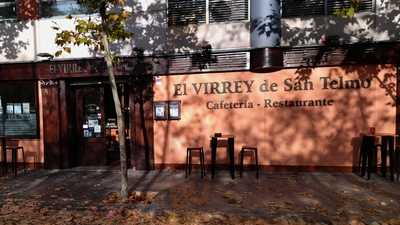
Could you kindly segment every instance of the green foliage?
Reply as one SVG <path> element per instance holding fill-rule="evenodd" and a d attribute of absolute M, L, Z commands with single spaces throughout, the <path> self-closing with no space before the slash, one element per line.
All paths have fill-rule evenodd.
<path fill-rule="evenodd" d="M 360 4 L 361 4 L 361 0 L 351 0 L 351 3 L 349 7 L 342 8 L 338 9 L 335 10 L 334 15 L 341 17 L 349 18 L 354 16 L 359 10 Z"/>
<path fill-rule="evenodd" d="M 61 49 L 56 52 L 54 56 L 59 56 L 64 52 L 71 53 L 71 46 L 80 46 L 82 45 L 90 47 L 95 51 L 104 55 L 104 47 L 100 37 L 102 33 L 106 34 L 109 42 L 114 42 L 120 40 L 124 40 L 133 36 L 125 28 L 125 24 L 130 15 L 123 7 L 125 3 L 125 0 L 84 0 L 80 2 L 94 12 L 97 12 L 100 17 L 99 19 L 92 19 L 92 17 L 85 19 L 75 18 L 74 22 L 75 26 L 75 30 L 63 30 L 56 24 L 51 28 L 57 31 L 55 42 Z M 66 19 L 74 19 L 70 14 Z"/>

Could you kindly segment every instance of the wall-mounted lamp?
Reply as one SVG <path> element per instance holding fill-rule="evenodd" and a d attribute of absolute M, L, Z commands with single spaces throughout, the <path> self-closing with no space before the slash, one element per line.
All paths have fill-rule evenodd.
<path fill-rule="evenodd" d="M 38 53 L 37 55 L 38 57 L 47 58 L 47 60 L 51 60 L 55 57 L 51 54 L 47 53 Z"/>

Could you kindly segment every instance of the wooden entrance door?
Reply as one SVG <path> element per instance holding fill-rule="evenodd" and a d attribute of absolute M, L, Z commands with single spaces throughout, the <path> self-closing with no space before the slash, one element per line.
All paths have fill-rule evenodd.
<path fill-rule="evenodd" d="M 78 140 L 78 164 L 83 166 L 96 165 L 106 165 L 107 161 L 107 149 L 104 128 L 105 123 L 104 108 L 104 86 L 82 86 L 75 89 L 76 132 Z"/>

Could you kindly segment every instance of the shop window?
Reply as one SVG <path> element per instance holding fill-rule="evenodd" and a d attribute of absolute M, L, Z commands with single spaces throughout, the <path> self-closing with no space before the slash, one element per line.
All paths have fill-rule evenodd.
<path fill-rule="evenodd" d="M 83 5 L 78 2 L 80 1 L 74 0 L 52 0 L 44 1 L 44 0 L 40 2 L 40 11 L 41 17 L 46 17 L 61 16 L 70 15 L 89 14 L 93 12 Z"/>
<path fill-rule="evenodd" d="M 241 21 L 248 20 L 248 0 L 168 0 L 168 21 L 169 25 L 183 25 L 190 24 L 209 23 L 218 22 Z"/>
<path fill-rule="evenodd" d="M 6 82 L 0 84 L 0 136 L 25 137 L 35 137 L 38 135 L 37 120 L 36 90 L 36 86 L 34 82 Z"/>
<path fill-rule="evenodd" d="M 7 19 L 12 19 L 16 18 L 16 3 L 15 1 L 5 0 L 0 0 L 0 20 Z"/>

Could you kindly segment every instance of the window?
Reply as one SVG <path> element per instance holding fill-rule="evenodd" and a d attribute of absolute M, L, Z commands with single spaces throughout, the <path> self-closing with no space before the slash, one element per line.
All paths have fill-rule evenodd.
<path fill-rule="evenodd" d="M 248 20 L 248 0 L 209 0 L 209 21 L 212 22 L 238 21 Z"/>
<path fill-rule="evenodd" d="M 88 138 L 97 137 L 101 137 L 103 136 L 102 127 L 102 118 L 101 107 L 102 107 L 101 103 L 101 99 L 100 95 L 93 93 L 91 93 L 86 95 L 83 97 L 84 109 L 83 107 L 84 115 L 84 124 L 82 125 L 83 131 L 83 137 Z"/>
<path fill-rule="evenodd" d="M 325 7 L 325 0 L 282 0 L 282 17 L 288 17 L 307 16 L 320 15 L 324 15 Z"/>
<path fill-rule="evenodd" d="M 168 21 L 170 25 L 181 25 L 203 23 L 223 22 L 234 21 L 239 21 L 248 20 L 248 0 L 168 0 Z"/>
<path fill-rule="evenodd" d="M 334 15 L 335 11 L 339 9 L 346 8 L 351 6 L 351 0 L 327 0 L 327 3 L 328 15 Z M 373 0 L 360 0 L 359 6 L 358 9 L 359 12 L 372 12 L 374 11 L 374 7 Z"/>
<path fill-rule="evenodd" d="M 311 16 L 322 15 L 334 15 L 335 11 L 339 9 L 351 6 L 351 0 L 282 0 L 282 17 L 286 18 L 289 17 Z M 374 12 L 374 5 L 373 0 L 360 0 L 360 4 L 358 8 L 359 12 Z"/>
<path fill-rule="evenodd" d="M 5 0 L 0 0 L 0 20 L 5 19 L 9 19 L 16 18 L 16 5 L 15 1 Z"/>
<path fill-rule="evenodd" d="M 34 82 L 5 82 L 0 84 L 0 135 L 19 137 L 23 136 L 27 137 L 36 137 L 38 133 L 37 126 L 36 91 L 36 86 Z"/>
<path fill-rule="evenodd" d="M 75 0 L 49 0 L 47 1 L 41 1 L 40 6 L 40 11 L 41 17 L 45 17 L 62 16 L 66 15 L 83 14 L 90 14 L 91 12 L 88 8 L 79 3 L 79 1 Z"/>

